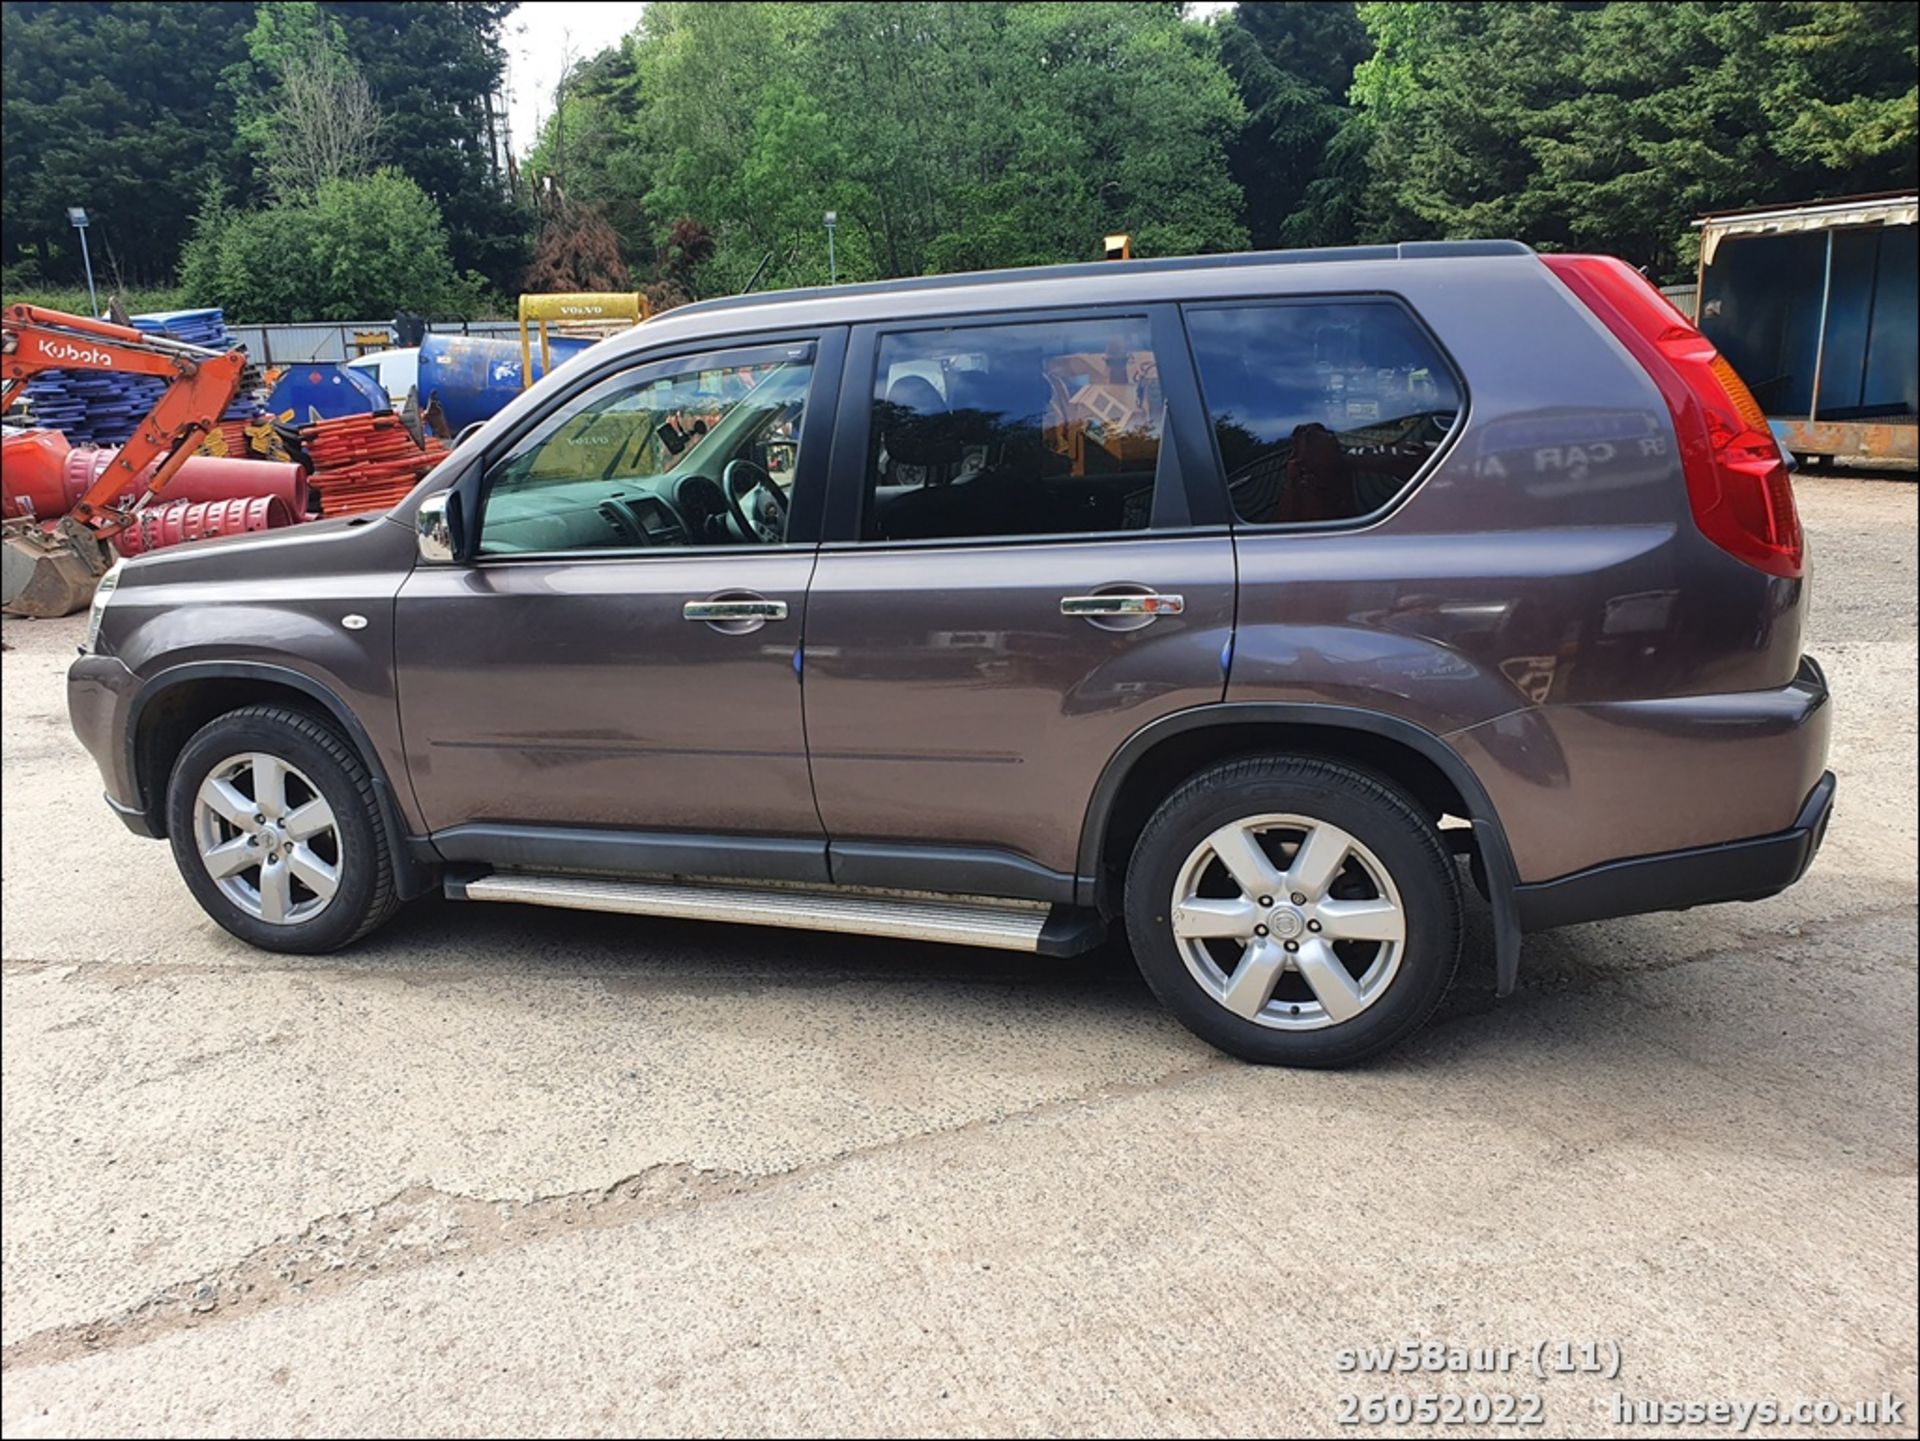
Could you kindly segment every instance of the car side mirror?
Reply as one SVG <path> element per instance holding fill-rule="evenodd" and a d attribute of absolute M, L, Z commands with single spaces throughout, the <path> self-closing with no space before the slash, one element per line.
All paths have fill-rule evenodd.
<path fill-rule="evenodd" d="M 461 510 L 452 491 L 444 491 L 425 498 L 418 507 L 416 514 L 416 541 L 420 560 L 433 564 L 449 564 L 458 560 L 462 552 L 462 532 Z"/>

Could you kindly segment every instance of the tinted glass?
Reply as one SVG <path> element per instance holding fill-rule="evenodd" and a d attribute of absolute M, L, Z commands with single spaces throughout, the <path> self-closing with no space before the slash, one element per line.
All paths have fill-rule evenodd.
<path fill-rule="evenodd" d="M 1158 367 L 1142 317 L 889 334 L 879 344 L 863 536 L 872 541 L 1113 532 L 1147 526 L 1164 416 Z"/>
<path fill-rule="evenodd" d="M 749 365 L 698 357 L 668 365 L 651 365 L 601 382 L 564 401 L 498 463 L 492 472 L 480 543 L 481 554 L 779 543 L 783 542 L 811 368 L 807 359 L 767 359 Z"/>
<path fill-rule="evenodd" d="M 1393 303 L 1330 302 L 1188 310 L 1187 322 L 1235 511 L 1247 523 L 1293 523 L 1338 520 L 1371 514 L 1398 495 L 1445 439 L 1459 414 L 1460 390 L 1442 355 L 1408 313 Z"/>

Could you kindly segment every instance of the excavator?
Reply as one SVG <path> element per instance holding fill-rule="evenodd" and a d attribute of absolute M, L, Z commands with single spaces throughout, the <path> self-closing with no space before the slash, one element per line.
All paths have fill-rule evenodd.
<path fill-rule="evenodd" d="M 103 472 L 66 514 L 51 522 L 28 516 L 6 522 L 0 538 L 0 607 L 15 615 L 57 617 L 84 609 L 113 558 L 110 542 L 167 484 L 213 428 L 242 385 L 248 367 L 244 351 L 216 352 L 111 322 L 16 303 L 0 314 L 0 412 L 8 410 L 30 377 L 48 370 L 123 372 L 164 378 L 170 384 Z"/>

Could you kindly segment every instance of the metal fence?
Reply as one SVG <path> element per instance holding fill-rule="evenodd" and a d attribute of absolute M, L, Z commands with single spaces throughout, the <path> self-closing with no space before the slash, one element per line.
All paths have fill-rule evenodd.
<path fill-rule="evenodd" d="M 329 323 L 228 326 L 230 333 L 245 347 L 251 360 L 263 366 L 318 362 L 340 362 L 362 353 L 355 344 L 355 336 L 377 332 L 388 336 L 387 345 L 392 345 L 391 321 L 337 322 Z M 429 322 L 429 332 L 517 337 L 518 327 L 514 320 Z"/>
<path fill-rule="evenodd" d="M 1696 312 L 1698 288 L 1696 284 L 1661 286 L 1661 291 L 1682 314 L 1692 319 L 1697 319 Z"/>

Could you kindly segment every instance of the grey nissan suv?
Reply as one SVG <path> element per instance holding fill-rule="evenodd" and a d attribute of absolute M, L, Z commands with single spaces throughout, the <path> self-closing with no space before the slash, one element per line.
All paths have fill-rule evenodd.
<path fill-rule="evenodd" d="M 1523 932 L 1574 922 L 1774 894 L 1798 880 L 1821 842 L 1832 799 L 1827 681 L 1801 647 L 1807 580 L 1786 462 L 1745 387 L 1707 341 L 1629 266 L 1601 256 L 1540 256 L 1513 242 L 1459 242 L 1058 267 L 733 298 L 685 306 L 586 351 L 476 430 L 393 512 L 168 550 L 119 566 L 103 585 L 69 683 L 72 720 L 129 827 L 169 841 L 186 884 L 217 923 L 262 948 L 313 953 L 350 944 L 416 894 L 836 930 L 1065 955 L 1122 929 L 1152 990 L 1194 1032 L 1237 1057 L 1304 1066 L 1350 1063 L 1407 1037 L 1448 990 L 1462 945 L 1462 885 L 1489 900 L 1499 988 L 1513 987 Z"/>

